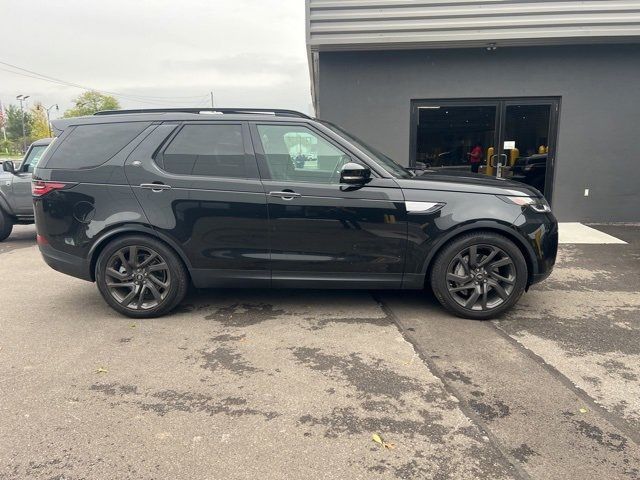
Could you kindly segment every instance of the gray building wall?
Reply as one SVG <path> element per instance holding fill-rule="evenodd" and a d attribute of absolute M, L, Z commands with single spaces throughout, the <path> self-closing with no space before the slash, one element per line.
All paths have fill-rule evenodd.
<path fill-rule="evenodd" d="M 560 221 L 640 222 L 640 45 L 623 45 L 524 47 L 502 48 L 491 52 L 481 49 L 353 52 L 320 52 L 318 66 L 318 115 L 342 126 L 403 164 L 408 165 L 410 142 L 410 103 L 412 99 L 486 98 L 505 97 L 561 97 L 553 202 L 554 210 Z M 584 197 L 584 188 L 590 188 L 590 196 Z"/>
<path fill-rule="evenodd" d="M 611 41 L 640 36 L 640 1 L 636 0 L 384 0 L 307 0 L 307 42 L 311 50 L 328 50 L 365 48 L 369 50 L 377 48 L 456 47 L 495 42 L 502 46 L 573 43 L 587 41 L 591 43 Z"/>

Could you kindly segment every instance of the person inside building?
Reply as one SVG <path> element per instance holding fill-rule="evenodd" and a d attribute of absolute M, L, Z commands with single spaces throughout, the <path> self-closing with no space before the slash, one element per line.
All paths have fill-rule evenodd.
<path fill-rule="evenodd" d="M 469 162 L 471 165 L 471 171 L 478 174 L 480 165 L 482 161 L 483 155 L 483 150 L 482 146 L 480 142 L 476 142 L 471 150 L 468 154 L 469 158 Z"/>

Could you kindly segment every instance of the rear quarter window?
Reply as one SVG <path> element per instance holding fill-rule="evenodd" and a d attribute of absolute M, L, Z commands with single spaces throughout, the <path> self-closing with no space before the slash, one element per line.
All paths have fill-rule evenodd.
<path fill-rule="evenodd" d="M 151 124 L 147 122 L 131 122 L 127 123 L 116 123 L 81 125 L 74 127 L 68 136 L 52 154 L 46 164 L 46 168 L 55 169 L 83 169 L 96 167 L 105 163 L 126 146 L 146 128 Z"/>

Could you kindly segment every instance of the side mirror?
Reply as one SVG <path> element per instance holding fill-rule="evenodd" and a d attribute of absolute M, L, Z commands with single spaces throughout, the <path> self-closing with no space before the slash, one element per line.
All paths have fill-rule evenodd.
<path fill-rule="evenodd" d="M 14 161 L 7 160 L 2 163 L 2 167 L 3 171 L 8 172 L 15 175 L 16 173 L 15 166 L 13 162 Z"/>
<path fill-rule="evenodd" d="M 342 167 L 341 172 L 340 178 L 340 182 L 346 184 L 363 184 L 367 183 L 370 179 L 371 175 L 371 170 L 367 167 L 353 162 L 349 162 Z"/>

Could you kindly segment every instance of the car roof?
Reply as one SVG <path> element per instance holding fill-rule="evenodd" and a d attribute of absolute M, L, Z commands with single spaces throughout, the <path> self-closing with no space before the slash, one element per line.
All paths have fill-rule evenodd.
<path fill-rule="evenodd" d="M 220 109 L 203 108 L 199 109 L 193 108 L 183 109 L 166 109 L 122 110 L 98 112 L 95 115 L 58 119 L 51 122 L 58 135 L 70 126 L 90 124 L 119 123 L 126 122 L 155 122 L 178 121 L 274 121 L 288 122 L 314 120 L 303 113 L 291 110 L 271 109 L 250 109 L 246 108 Z"/>
<path fill-rule="evenodd" d="M 36 141 L 32 142 L 31 146 L 38 146 L 49 145 L 53 140 L 53 138 L 41 138 L 43 139 L 34 140 Z"/>

